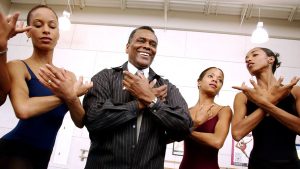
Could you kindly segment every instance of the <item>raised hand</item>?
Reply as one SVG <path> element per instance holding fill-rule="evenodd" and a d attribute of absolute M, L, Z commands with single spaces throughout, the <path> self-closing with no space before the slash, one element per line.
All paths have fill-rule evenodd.
<path fill-rule="evenodd" d="M 74 89 L 77 94 L 78 97 L 83 95 L 86 94 L 89 89 L 93 86 L 93 82 L 87 82 L 87 80 L 84 84 L 83 82 L 83 78 L 81 75 L 77 81 L 76 81 L 74 85 Z"/>
<path fill-rule="evenodd" d="M 280 77 L 276 82 L 275 84 L 270 87 L 269 87 L 268 91 L 269 93 L 269 97 L 270 101 L 274 104 L 277 104 L 280 100 L 284 98 L 289 94 L 293 87 L 294 86 L 298 83 L 299 79 L 299 77 L 293 77 L 289 84 L 284 85 L 282 84 L 283 80 L 283 77 Z"/>
<path fill-rule="evenodd" d="M 26 31 L 32 28 L 30 27 L 32 26 L 26 26 L 28 27 L 23 28 L 23 22 L 20 22 L 20 24 L 17 24 L 18 16 L 19 18 L 19 13 L 15 13 L 12 15 L 10 15 L 5 18 L 3 14 L 1 12 L 0 14 L 0 28 L 1 26 L 0 33 L 0 43 L 3 47 L 6 46 L 7 46 L 7 41 L 14 36 L 19 33 L 25 32 Z"/>
<path fill-rule="evenodd" d="M 40 78 L 39 77 L 40 82 L 50 89 L 56 96 L 64 100 L 70 100 L 78 97 L 84 94 L 93 86 L 92 82 L 88 83 L 83 83 L 83 79 L 81 76 L 77 82 L 75 75 L 74 74 L 63 69 L 60 69 L 48 64 L 47 63 L 45 67 L 41 67 L 39 72 Z"/>
<path fill-rule="evenodd" d="M 150 82 L 150 88 L 151 86 L 152 91 L 155 95 L 157 97 L 162 101 L 165 101 L 165 99 L 167 96 L 167 85 L 163 85 L 159 87 L 154 88 L 156 87 L 154 87 L 157 81 L 155 78 L 154 80 Z"/>
<path fill-rule="evenodd" d="M 202 105 L 198 108 L 200 109 L 194 108 L 194 109 L 190 111 L 191 117 L 194 123 L 194 127 L 196 127 L 202 124 L 208 120 L 209 118 L 210 120 L 212 113 L 211 115 L 212 109 L 215 105 L 216 104 L 211 104 L 210 106 L 206 106 Z"/>
<path fill-rule="evenodd" d="M 246 95 L 248 99 L 257 104 L 262 104 L 266 102 L 269 102 L 268 90 L 266 89 L 264 89 L 257 85 L 255 81 L 251 79 L 250 80 L 251 85 L 252 83 L 253 88 L 248 87 L 244 82 L 243 82 L 241 86 L 233 86 L 232 88 L 240 90 Z"/>
<path fill-rule="evenodd" d="M 257 85 L 254 80 L 250 80 L 250 82 L 253 86 L 255 88 L 251 88 L 246 85 L 244 83 L 240 86 L 233 86 L 234 89 L 237 89 L 243 91 L 243 92 L 247 97 L 249 99 L 256 103 L 262 103 L 266 101 L 268 101 L 272 103 L 273 104 L 277 104 L 280 100 L 284 98 L 289 94 L 293 87 L 294 86 L 297 84 L 300 78 L 298 77 L 294 77 L 288 84 L 284 85 L 282 84 L 283 80 L 283 77 L 281 77 L 275 82 L 277 83 L 273 83 L 269 84 L 268 89 L 264 89 Z"/>
<path fill-rule="evenodd" d="M 126 90 L 139 99 L 144 100 L 150 99 L 149 98 L 150 96 L 155 97 L 153 93 L 149 84 L 148 79 L 146 79 L 144 75 L 140 74 L 137 75 L 137 76 L 127 71 L 124 71 L 123 73 L 124 75 L 123 80 L 123 84 Z"/>

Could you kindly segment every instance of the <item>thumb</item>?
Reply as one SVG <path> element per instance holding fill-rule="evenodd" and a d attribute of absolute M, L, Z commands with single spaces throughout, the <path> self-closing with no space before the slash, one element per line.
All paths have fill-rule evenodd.
<path fill-rule="evenodd" d="M 150 82 L 150 87 L 153 88 L 157 81 L 155 78 L 154 80 Z"/>

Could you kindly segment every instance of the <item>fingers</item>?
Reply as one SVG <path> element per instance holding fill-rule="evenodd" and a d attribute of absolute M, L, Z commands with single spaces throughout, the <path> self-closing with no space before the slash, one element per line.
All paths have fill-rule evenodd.
<path fill-rule="evenodd" d="M 244 81 L 241 86 L 232 86 L 232 88 L 243 91 L 244 90 L 246 89 L 244 88 L 248 87 L 244 84 L 246 83 Z"/>
<path fill-rule="evenodd" d="M 40 77 L 41 78 L 38 78 L 41 83 L 45 86 L 49 88 L 49 87 L 52 82 L 52 80 L 50 80 L 49 75 L 47 74 L 49 74 L 44 68 L 40 68 L 39 72 L 38 73 Z"/>
<path fill-rule="evenodd" d="M 161 97 L 160 95 L 160 99 L 163 101 L 166 99 L 167 95 L 167 90 L 166 93 L 165 91 Z"/>
<path fill-rule="evenodd" d="M 84 94 L 88 92 L 89 89 L 93 87 L 93 82 L 84 82 L 86 83 L 82 85 L 84 89 Z"/>
<path fill-rule="evenodd" d="M 79 76 L 78 80 L 77 81 L 81 84 L 83 84 L 83 76 Z"/>
<path fill-rule="evenodd" d="M 129 88 L 130 83 L 128 81 L 124 80 L 123 79 L 122 83 L 124 87 L 123 90 L 127 90 L 128 86 Z"/>
<path fill-rule="evenodd" d="M 167 85 L 164 85 L 153 89 L 154 93 L 155 93 L 156 97 L 158 97 L 162 100 L 164 100 L 167 96 Z"/>
<path fill-rule="evenodd" d="M 41 83 L 45 86 L 48 87 L 49 85 L 47 81 L 48 81 L 48 79 L 44 72 L 43 72 L 41 69 L 38 73 L 41 78 L 38 78 Z"/>
<path fill-rule="evenodd" d="M 10 23 L 12 27 L 15 27 L 19 16 L 21 14 L 17 12 L 18 13 L 15 13 L 11 16 L 13 17 L 10 17 L 9 21 L 8 19 L 9 25 Z"/>
<path fill-rule="evenodd" d="M 239 86 L 238 86 L 232 86 L 233 89 L 241 90 L 242 92 L 243 88 Z"/>
<path fill-rule="evenodd" d="M 21 33 L 27 31 L 31 29 L 31 26 L 23 28 L 24 22 L 18 22 L 18 19 L 20 14 L 21 13 L 17 12 L 12 15 L 8 15 L 5 19 L 1 13 L 0 19 L 1 23 L 4 28 L 5 32 L 6 30 L 7 36 L 6 34 L 7 39 L 9 39 L 15 36 L 16 34 Z M 4 21 L 6 22 L 3 22 Z"/>
<path fill-rule="evenodd" d="M 33 26 L 28 26 L 24 27 L 24 22 L 19 22 L 19 23 L 16 28 L 15 30 L 15 34 L 22 33 L 27 31 L 31 29 L 32 27 Z"/>
<path fill-rule="evenodd" d="M 284 79 L 281 75 L 277 81 L 277 84 L 280 86 L 282 83 Z"/>
<path fill-rule="evenodd" d="M 74 86 L 77 96 L 79 97 L 87 93 L 89 89 L 93 86 L 93 82 L 84 81 L 86 82 L 84 84 L 83 82 L 83 78 L 81 75 L 75 83 L 74 82 Z"/>
<path fill-rule="evenodd" d="M 300 78 L 295 76 L 296 77 L 293 77 L 289 84 L 285 85 L 283 86 L 287 88 L 292 88 L 294 86 L 299 82 Z"/>
<path fill-rule="evenodd" d="M 145 75 L 139 72 L 138 71 L 136 75 L 140 78 L 145 79 L 147 77 L 143 76 Z"/>
<path fill-rule="evenodd" d="M 155 85 L 157 81 L 156 79 L 155 79 L 151 81 L 149 85 L 150 85 L 150 88 L 153 88 Z"/>
<path fill-rule="evenodd" d="M 124 79 L 134 79 L 135 77 L 135 75 L 134 75 L 128 71 L 123 71 Z"/>
<path fill-rule="evenodd" d="M 13 16 L 9 14 L 8 16 L 7 14 L 6 21 L 8 23 L 11 21 L 12 17 Z"/>
<path fill-rule="evenodd" d="M 291 80 L 290 84 L 291 83 L 293 87 L 295 85 L 299 82 L 300 78 L 300 77 L 295 77 Z"/>
<path fill-rule="evenodd" d="M 58 70 L 58 69 L 53 66 L 49 64 L 46 64 L 46 67 L 54 76 L 55 77 L 60 80 L 64 80 L 65 79 L 65 75 L 64 74 L 65 70 L 63 68 L 63 71 Z"/>
<path fill-rule="evenodd" d="M 0 20 L 1 22 L 6 20 L 5 16 L 0 12 Z"/>
<path fill-rule="evenodd" d="M 85 82 L 85 86 L 87 86 L 87 90 L 88 90 L 93 87 L 93 82 Z"/>
<path fill-rule="evenodd" d="M 58 81 L 53 74 L 46 70 L 47 69 L 41 68 L 40 69 L 39 74 L 41 78 L 40 81 L 47 87 L 53 87 L 57 88 L 57 85 L 55 84 L 59 83 L 56 81 Z"/>
<path fill-rule="evenodd" d="M 90 81 L 85 81 L 83 84 L 83 76 L 80 76 L 78 80 L 77 80 L 80 85 L 81 83 L 81 87 L 82 85 L 84 89 L 85 88 L 86 91 L 90 89 L 93 85 L 93 82 L 92 81 L 88 82 Z"/>
<path fill-rule="evenodd" d="M 252 79 L 250 79 L 250 83 L 252 84 L 255 89 L 259 87 L 258 86 L 256 82 Z M 244 84 L 245 86 L 245 83 Z"/>

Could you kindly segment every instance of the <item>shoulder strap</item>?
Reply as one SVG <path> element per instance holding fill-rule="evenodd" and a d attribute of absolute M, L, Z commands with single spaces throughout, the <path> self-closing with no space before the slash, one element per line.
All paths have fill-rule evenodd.
<path fill-rule="evenodd" d="M 217 112 L 217 114 L 224 108 L 228 106 L 221 106 L 221 107 Z"/>
<path fill-rule="evenodd" d="M 25 65 L 31 77 L 32 78 L 36 78 L 35 74 L 33 72 L 26 62 L 23 60 L 21 60 Z"/>

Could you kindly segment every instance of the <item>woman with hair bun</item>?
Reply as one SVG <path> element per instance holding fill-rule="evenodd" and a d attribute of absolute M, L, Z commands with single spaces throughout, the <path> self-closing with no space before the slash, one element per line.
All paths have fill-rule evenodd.
<path fill-rule="evenodd" d="M 249 133 L 252 132 L 253 136 L 253 148 L 250 154 L 248 166 L 249 169 L 300 169 L 300 164 L 296 149 L 295 142 L 296 136 L 300 134 L 300 87 L 296 85 L 299 80 L 297 77 L 293 78 L 289 84 L 285 85 L 282 84 L 283 78 L 276 79 L 274 75 L 275 70 L 280 66 L 280 62 L 278 60 L 279 55 L 266 48 L 257 47 L 250 50 L 247 54 L 245 58 L 246 65 L 248 70 L 251 75 L 256 77 L 256 83 L 253 79 L 249 81 L 253 86 L 253 88 L 247 87 L 244 83 L 240 86 L 234 86 L 233 88 L 243 91 L 235 95 L 234 106 L 234 114 L 232 122 L 232 136 L 237 142 Z"/>

